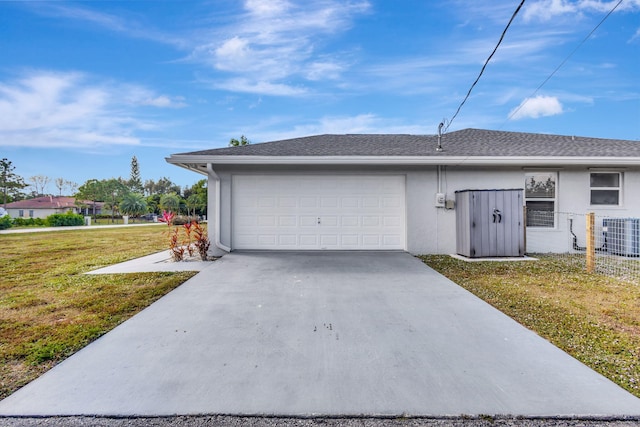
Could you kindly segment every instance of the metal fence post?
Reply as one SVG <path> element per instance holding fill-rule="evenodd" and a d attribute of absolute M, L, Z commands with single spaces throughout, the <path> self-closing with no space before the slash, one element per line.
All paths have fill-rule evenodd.
<path fill-rule="evenodd" d="M 595 262 L 596 258 L 595 249 L 595 212 L 589 212 L 586 217 L 586 269 L 588 273 L 593 273 L 595 270 Z"/>

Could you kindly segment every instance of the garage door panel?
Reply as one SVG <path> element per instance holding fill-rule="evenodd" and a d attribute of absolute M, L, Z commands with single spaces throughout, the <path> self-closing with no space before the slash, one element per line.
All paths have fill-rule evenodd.
<path fill-rule="evenodd" d="M 400 244 L 400 235 L 385 235 L 381 238 L 383 238 L 383 244 L 386 246 L 392 246 Z"/>
<path fill-rule="evenodd" d="M 384 208 L 397 208 L 401 206 L 404 202 L 400 197 L 383 197 L 382 200 L 381 206 Z"/>
<path fill-rule="evenodd" d="M 316 235 L 309 235 L 303 234 L 299 236 L 299 243 L 301 247 L 305 248 L 317 248 L 319 243 L 318 240 L 318 236 Z"/>
<path fill-rule="evenodd" d="M 336 227 L 338 224 L 338 219 L 336 216 L 332 216 L 322 215 L 320 218 L 319 225 L 322 227 Z"/>
<path fill-rule="evenodd" d="M 338 236 L 334 234 L 329 234 L 331 235 L 321 235 L 320 238 L 320 244 L 324 247 L 330 246 L 334 247 L 338 246 Z"/>
<path fill-rule="evenodd" d="M 271 175 L 253 176 L 235 175 L 232 182 L 232 249 L 405 249 L 405 176 L 320 176 L 307 176 Z"/>
<path fill-rule="evenodd" d="M 280 234 L 278 237 L 278 242 L 279 246 L 290 246 L 294 247 L 297 246 L 297 236 L 294 234 Z"/>
<path fill-rule="evenodd" d="M 359 206 L 359 198 L 355 197 L 342 197 L 340 203 L 342 208 L 358 208 Z"/>
<path fill-rule="evenodd" d="M 258 208 L 273 208 L 277 206 L 277 203 L 275 197 L 260 197 L 258 200 Z"/>
<path fill-rule="evenodd" d="M 278 200 L 278 207 L 281 208 L 293 208 L 297 207 L 298 200 L 294 197 L 279 197 Z"/>
<path fill-rule="evenodd" d="M 359 236 L 356 234 L 345 234 L 341 235 L 341 245 L 348 248 L 357 248 L 359 245 Z"/>
<path fill-rule="evenodd" d="M 357 216 L 345 216 L 341 217 L 341 226 L 344 227 L 357 227 L 359 224 L 359 217 Z"/>
<path fill-rule="evenodd" d="M 380 242 L 381 240 L 379 235 L 366 235 L 366 234 L 362 236 L 362 240 L 363 246 L 368 247 L 366 246 L 373 247 L 378 247 L 380 246 Z"/>
<path fill-rule="evenodd" d="M 380 202 L 379 197 L 373 197 L 369 196 L 371 197 L 364 197 L 362 200 L 362 206 L 365 208 L 378 208 L 380 204 Z"/>
<path fill-rule="evenodd" d="M 379 217 L 375 216 L 365 216 L 363 217 L 362 218 L 362 223 L 363 227 L 377 227 L 380 225 L 380 221 Z"/>
<path fill-rule="evenodd" d="M 260 227 L 272 227 L 276 225 L 276 217 L 272 215 L 268 215 L 270 216 L 258 216 L 257 226 Z"/>
<path fill-rule="evenodd" d="M 402 218 L 396 217 L 397 216 L 391 217 L 386 216 L 388 217 L 383 217 L 383 226 L 386 227 L 401 227 L 402 223 Z"/>
<path fill-rule="evenodd" d="M 278 224 L 282 227 L 296 227 L 297 225 L 297 217 L 292 215 L 290 216 L 281 216 L 280 215 Z"/>
<path fill-rule="evenodd" d="M 337 208 L 339 203 L 337 197 L 322 197 L 320 200 L 320 207 L 323 208 Z"/>
<path fill-rule="evenodd" d="M 299 221 L 301 227 L 311 227 L 316 228 L 317 224 L 317 217 L 315 216 L 300 216 Z"/>
<path fill-rule="evenodd" d="M 278 240 L 278 236 L 271 234 L 265 234 L 263 235 L 259 235 L 258 238 L 258 245 L 265 246 L 274 246 Z"/>
<path fill-rule="evenodd" d="M 304 197 L 304 196 L 299 198 L 299 201 L 300 207 L 305 208 L 317 208 L 318 206 L 318 199 L 314 197 Z"/>

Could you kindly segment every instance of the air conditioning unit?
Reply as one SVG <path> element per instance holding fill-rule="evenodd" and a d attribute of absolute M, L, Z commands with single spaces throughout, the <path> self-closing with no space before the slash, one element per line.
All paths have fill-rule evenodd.
<path fill-rule="evenodd" d="M 603 232 L 608 252 L 617 255 L 636 257 L 640 256 L 640 218 L 605 218 L 603 221 Z"/>

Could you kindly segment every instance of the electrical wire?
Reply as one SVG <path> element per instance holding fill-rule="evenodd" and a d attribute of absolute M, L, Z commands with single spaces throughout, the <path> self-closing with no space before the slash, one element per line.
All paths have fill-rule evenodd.
<path fill-rule="evenodd" d="M 449 120 L 444 130 L 445 134 L 451 124 L 454 120 L 469 97 L 473 89 L 478 82 L 492 57 L 493 57 L 504 38 L 508 29 L 525 2 L 525 0 L 522 0 L 521 2 L 514 12 L 505 28 L 502 33 L 497 44 L 485 62 L 478 76 L 469 89 L 465 97 L 457 109 L 451 120 Z"/>
<path fill-rule="evenodd" d="M 524 107 L 528 101 L 534 97 L 537 93 L 564 65 L 576 52 L 594 33 L 601 25 L 618 7 L 624 0 L 619 0 L 618 2 L 603 18 L 589 33 L 574 49 L 551 73 L 518 107 L 513 111 L 510 114 L 500 128 L 502 128 L 520 109 Z"/>

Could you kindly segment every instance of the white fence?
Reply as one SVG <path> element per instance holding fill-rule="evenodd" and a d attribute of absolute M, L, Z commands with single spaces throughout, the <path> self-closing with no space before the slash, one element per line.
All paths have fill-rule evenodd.
<path fill-rule="evenodd" d="M 619 218 L 608 216 L 597 216 L 592 213 L 584 214 L 528 210 L 527 214 L 527 251 L 546 253 L 570 263 L 583 265 L 586 271 L 616 277 L 640 285 L 640 218 Z"/>

